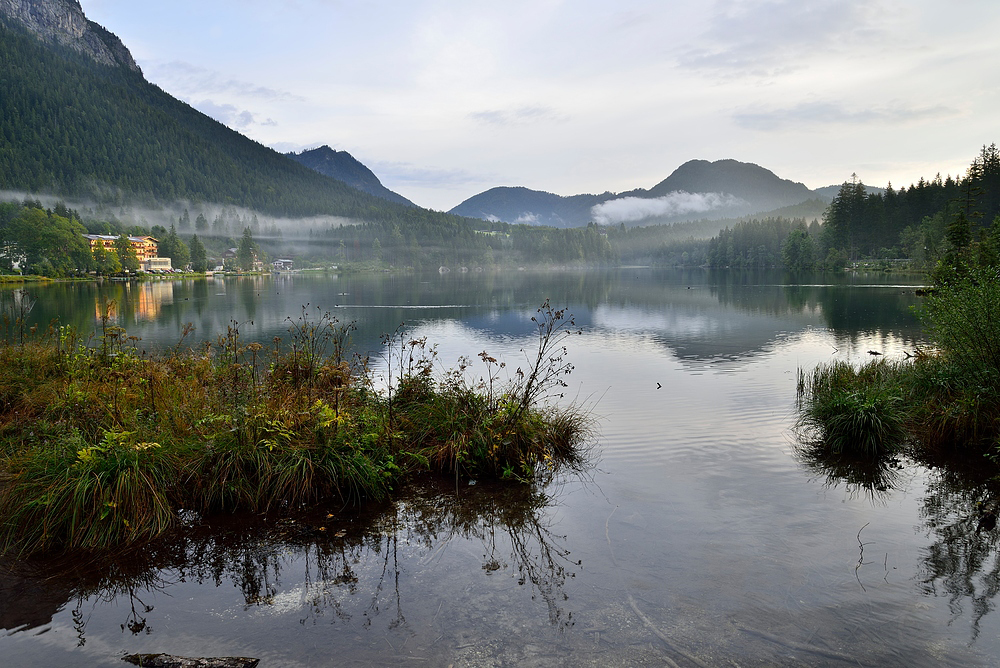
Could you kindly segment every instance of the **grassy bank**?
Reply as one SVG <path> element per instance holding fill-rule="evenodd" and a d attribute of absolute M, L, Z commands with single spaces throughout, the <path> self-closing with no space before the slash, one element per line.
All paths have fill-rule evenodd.
<path fill-rule="evenodd" d="M 532 481 L 580 460 L 589 417 L 574 407 L 550 407 L 543 400 L 573 368 L 565 360 L 564 340 L 572 333 L 573 319 L 545 303 L 534 320 L 538 330 L 537 354 L 509 380 L 501 380 L 502 364 L 482 352 L 489 373 L 480 382 L 468 379 L 464 366 L 436 375 L 434 353 L 423 339 L 408 340 L 402 331 L 386 337 L 388 388 L 377 389 L 368 360 L 350 355 L 350 327 L 326 315 L 304 313 L 290 322 L 289 335 L 267 346 L 244 340 L 235 321 L 216 342 L 150 356 L 136 349 L 137 340 L 105 318 L 100 331 L 85 340 L 68 327 L 26 335 L 14 322 L 0 356 L 0 551 L 22 554 L 54 550 L 111 548 L 151 539 L 178 524 L 182 510 L 200 513 L 293 509 L 325 499 L 351 503 L 385 496 L 415 472 L 435 471 L 451 475 Z"/>
<path fill-rule="evenodd" d="M 874 458 L 907 450 L 919 456 L 922 452 L 966 452 L 974 456 L 985 454 L 994 466 L 1000 454 L 1000 317 L 1000 274 L 995 267 L 970 268 L 938 285 L 925 301 L 922 316 L 934 348 L 903 361 L 876 360 L 856 367 L 841 361 L 821 366 L 809 373 L 800 373 L 798 387 L 800 407 L 799 425 L 807 446 L 837 454 Z"/>

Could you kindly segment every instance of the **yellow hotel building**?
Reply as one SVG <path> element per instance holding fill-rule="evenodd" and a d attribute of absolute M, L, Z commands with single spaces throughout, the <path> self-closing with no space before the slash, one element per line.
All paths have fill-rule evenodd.
<path fill-rule="evenodd" d="M 150 236 L 129 236 L 128 239 L 132 248 L 135 252 L 140 265 L 146 265 L 147 261 L 158 256 L 158 240 Z M 83 235 L 89 242 L 91 249 L 100 244 L 104 247 L 105 251 L 114 252 L 114 243 L 118 236 L 112 235 L 97 235 L 87 234 Z"/>

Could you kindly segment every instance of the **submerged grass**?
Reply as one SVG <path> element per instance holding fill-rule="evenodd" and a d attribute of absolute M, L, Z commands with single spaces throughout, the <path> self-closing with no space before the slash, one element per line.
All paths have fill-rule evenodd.
<path fill-rule="evenodd" d="M 261 511 L 297 508 L 331 498 L 352 503 L 384 497 L 409 474 L 428 470 L 463 476 L 532 481 L 581 462 L 590 424 L 589 415 L 580 409 L 548 406 L 543 399 L 571 371 L 562 342 L 572 333 L 572 318 L 545 303 L 537 314 L 539 349 L 509 381 L 500 381 L 501 364 L 484 352 L 489 380 L 471 381 L 464 364 L 436 379 L 425 340 L 406 341 L 401 332 L 387 338 L 389 384 L 378 392 L 367 360 L 347 356 L 350 327 L 323 313 L 291 321 L 289 342 L 275 340 L 273 348 L 243 341 L 236 321 L 214 344 L 151 356 L 137 350 L 136 340 L 104 318 L 100 332 L 84 341 L 67 327 L 0 343 L 0 551 L 22 554 L 54 550 L 99 549 L 125 546 L 153 538 L 178 523 L 179 512 Z"/>

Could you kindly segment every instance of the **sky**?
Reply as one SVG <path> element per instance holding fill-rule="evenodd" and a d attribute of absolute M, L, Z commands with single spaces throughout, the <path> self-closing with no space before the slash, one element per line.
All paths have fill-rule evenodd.
<path fill-rule="evenodd" d="M 811 188 L 842 183 L 856 173 L 866 185 L 905 187 L 923 177 L 962 174 L 983 145 L 1000 141 L 1000 3 L 995 0 L 608 0 L 365 0 L 80 0 L 86 15 L 123 39 L 149 81 L 254 140 L 286 153 L 324 145 L 349 152 L 373 170 L 386 186 L 422 206 L 444 211 L 493 186 L 520 186 L 567 195 L 650 188 L 688 160 L 734 159 L 754 163 Z"/>

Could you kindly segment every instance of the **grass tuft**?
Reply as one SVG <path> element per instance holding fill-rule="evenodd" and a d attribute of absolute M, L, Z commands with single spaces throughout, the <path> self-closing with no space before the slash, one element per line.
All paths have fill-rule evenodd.
<path fill-rule="evenodd" d="M 798 427 L 814 434 L 816 440 L 832 453 L 874 458 L 899 451 L 907 437 L 907 423 L 909 415 L 899 382 L 904 368 L 899 364 L 880 359 L 857 367 L 845 362 L 836 362 L 820 366 L 807 376 L 801 372 L 798 385 L 800 410 Z"/>

